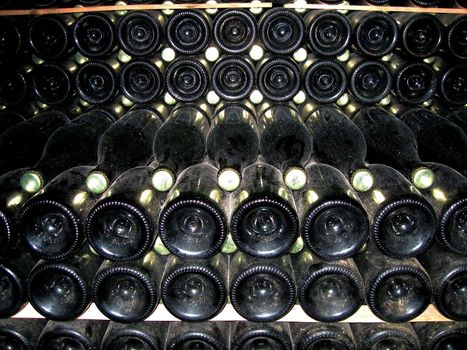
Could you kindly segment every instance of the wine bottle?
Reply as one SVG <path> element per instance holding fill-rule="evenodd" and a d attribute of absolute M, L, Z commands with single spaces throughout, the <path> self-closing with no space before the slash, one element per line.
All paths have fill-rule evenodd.
<path fill-rule="evenodd" d="M 1 37 L 0 46 L 0 61 L 3 62 L 13 61 L 19 58 L 24 49 L 25 35 L 22 21 L 17 21 L 17 17 L 2 17 L 0 21 L 0 33 Z"/>
<path fill-rule="evenodd" d="M 257 25 L 254 16 L 246 10 L 238 9 L 227 9 L 215 16 L 212 29 L 213 35 L 213 39 L 217 46 L 223 51 L 228 54 L 236 55 L 245 54 L 253 45 L 256 41 L 257 35 Z"/>
<path fill-rule="evenodd" d="M 222 254 L 219 254 L 207 260 L 192 260 L 186 261 L 175 256 L 169 257 L 165 269 L 161 287 L 161 297 L 162 301 L 170 313 L 179 319 L 184 321 L 199 322 L 206 321 L 214 317 L 221 312 L 226 303 L 228 294 L 227 285 L 228 257 Z"/>
<path fill-rule="evenodd" d="M 36 320 L 32 321 L 30 320 L 10 319 L 8 320 L 0 320 L 0 347 L 3 349 L 33 349 L 42 330 L 46 323 L 46 320 Z"/>
<path fill-rule="evenodd" d="M 360 103 L 365 104 L 371 104 L 376 103 L 384 99 L 391 92 L 392 78 L 390 70 L 384 62 L 377 60 L 369 60 L 357 54 L 351 54 L 346 66 L 347 73 L 349 77 L 349 90 L 355 100 Z"/>
<path fill-rule="evenodd" d="M 65 66 L 53 64 L 42 64 L 34 69 L 32 81 L 32 89 L 35 97 L 39 102 L 48 106 L 57 106 L 62 105 L 69 101 L 69 100 L 73 94 L 71 69 L 76 69 L 76 65 Z"/>
<path fill-rule="evenodd" d="M 419 261 L 429 274 L 433 284 L 433 288 L 434 302 L 437 309 L 445 316 L 450 319 L 458 321 L 467 321 L 467 307 L 465 304 L 465 291 L 467 287 L 467 267 L 465 263 L 465 257 L 444 251 L 441 246 L 433 245 L 427 252 L 419 257 Z"/>
<path fill-rule="evenodd" d="M 467 41 L 464 34 L 467 23 L 467 16 L 448 16 L 450 22 L 447 27 L 446 32 L 447 49 L 449 54 L 455 59 L 464 61 L 467 60 Z"/>
<path fill-rule="evenodd" d="M 232 192 L 240 186 L 242 173 L 244 168 L 254 163 L 258 155 L 259 149 L 259 140 L 255 109 L 247 100 L 239 103 L 222 103 L 218 105 L 214 114 L 213 121 L 207 140 L 207 153 L 210 159 L 215 163 L 216 167 L 220 169 L 217 176 L 217 184 L 225 191 Z"/>
<path fill-rule="evenodd" d="M 0 81 L 0 104 L 7 107 L 14 106 L 19 106 L 27 103 L 29 90 L 30 86 L 28 73 L 22 71 L 22 69 L 17 67 L 13 64 L 0 64 L 0 73 L 2 77 Z"/>
<path fill-rule="evenodd" d="M 298 110 L 291 104 L 271 104 L 265 103 L 258 109 L 258 125 L 260 132 L 260 152 L 266 162 L 280 170 L 283 174 L 285 183 L 291 190 L 299 190 L 306 184 L 306 175 L 304 168 L 311 158 L 313 151 L 313 139 L 310 132 L 307 129 Z"/>
<path fill-rule="evenodd" d="M 26 282 L 29 273 L 37 261 L 21 244 L 5 252 L 2 252 L 0 259 L 0 319 L 11 317 L 23 309 L 27 302 Z M 2 249 L 4 246 L 4 242 L 2 242 Z"/>
<path fill-rule="evenodd" d="M 89 320 L 77 320 L 64 323 L 53 321 L 49 321 L 44 328 L 38 340 L 37 345 L 37 350 L 55 350 L 67 348 L 76 349 L 98 349 L 106 328 L 107 322 L 103 321 Z"/>
<path fill-rule="evenodd" d="M 163 348 L 162 344 L 164 340 L 165 331 L 162 323 L 148 322 L 144 322 L 129 324 L 123 324 L 112 322 L 110 322 L 103 338 L 101 346 L 102 350 L 114 350 L 137 349 L 158 350 Z"/>
<path fill-rule="evenodd" d="M 292 350 L 293 347 L 291 337 L 290 325 L 287 323 L 268 323 L 235 322 L 235 323 L 231 325 L 230 336 L 230 342 L 232 350 L 249 349 L 256 349 L 260 348 L 265 349 L 271 349 Z"/>
<path fill-rule="evenodd" d="M 388 13 L 382 12 L 371 12 L 360 11 L 351 13 L 348 17 L 352 26 L 354 34 L 354 43 L 356 50 L 369 57 L 379 58 L 388 55 L 394 49 L 398 39 L 399 33 L 397 23 Z"/>
<path fill-rule="evenodd" d="M 298 299 L 303 310 L 312 318 L 321 322 L 334 322 L 341 321 L 353 315 L 360 307 L 363 301 L 363 280 L 353 261 L 349 259 L 335 260 L 331 262 L 326 262 L 310 252 L 305 250 L 300 253 L 297 258 L 293 259 L 295 276 L 298 288 Z"/>
<path fill-rule="evenodd" d="M 117 76 L 120 66 L 119 61 L 112 59 L 105 61 L 90 61 L 83 64 L 78 70 L 76 74 L 76 90 L 81 99 L 90 104 L 105 104 L 110 102 L 116 94 L 118 89 L 117 82 Z"/>
<path fill-rule="evenodd" d="M 247 58 L 232 56 L 226 56 L 217 61 L 212 69 L 211 78 L 211 85 L 214 91 L 222 100 L 229 101 L 239 101 L 248 97 L 253 90 L 256 79 L 256 74 L 252 62 Z"/>
<path fill-rule="evenodd" d="M 464 323 L 442 322 L 430 323 L 414 323 L 413 326 L 421 342 L 427 350 L 447 349 L 460 350 L 465 346 L 465 342 L 467 338 L 467 325 Z"/>
<path fill-rule="evenodd" d="M 165 16 L 158 12 L 129 11 L 128 13 L 120 18 L 117 25 L 117 34 L 118 46 L 128 55 L 132 57 L 145 57 L 154 55 L 159 49 L 163 40 L 165 23 Z"/>
<path fill-rule="evenodd" d="M 438 7 L 440 0 L 409 0 L 413 5 L 421 7 Z"/>
<path fill-rule="evenodd" d="M 380 323 L 370 324 L 356 323 L 350 325 L 357 343 L 359 349 L 363 350 L 382 349 L 388 349 L 419 350 L 421 349 L 420 343 L 411 325 L 407 323 L 405 324 L 396 324 Z"/>
<path fill-rule="evenodd" d="M 260 37 L 264 47 L 273 54 L 280 55 L 287 55 L 291 54 L 299 48 L 303 41 L 305 36 L 305 25 L 300 15 L 295 12 L 291 9 L 275 8 L 267 11 L 262 15 L 258 23 L 260 32 Z"/>
<path fill-rule="evenodd" d="M 58 263 L 48 262 L 42 260 L 37 263 L 29 274 L 27 282 L 27 287 L 28 299 L 35 310 L 49 320 L 60 321 L 67 321 L 75 319 L 84 313 L 89 306 L 91 301 L 91 286 L 93 278 L 99 267 L 102 261 L 102 258 L 94 254 L 88 247 L 84 247 L 79 253 L 63 262 Z"/>
<path fill-rule="evenodd" d="M 102 264 L 94 279 L 92 289 L 92 298 L 98 309 L 110 320 L 122 323 L 130 323 L 142 321 L 152 314 L 158 304 L 160 296 L 160 283 L 164 266 L 164 258 L 157 255 L 154 251 L 150 251 L 142 258 L 138 260 L 124 263 L 105 260 Z"/>
<path fill-rule="evenodd" d="M 365 285 L 365 293 L 366 301 L 372 312 L 379 318 L 387 322 L 398 323 L 410 321 L 423 313 L 430 303 L 432 294 L 432 285 L 429 277 L 416 259 L 396 259 L 381 254 L 374 245 L 368 243 L 366 250 L 360 254 L 356 255 L 354 260 L 363 278 Z"/>
<path fill-rule="evenodd" d="M 364 137 L 356 125 L 342 112 L 338 108 L 325 106 L 314 110 L 312 105 L 306 105 L 302 107 L 302 117 L 313 138 L 314 159 L 318 162 L 330 165 L 342 172 L 350 181 L 353 188 L 360 192 L 369 191 L 373 185 L 374 180 L 365 163 L 366 151 L 366 146 Z"/>
<path fill-rule="evenodd" d="M 254 322 L 274 322 L 287 314 L 295 303 L 296 297 L 296 288 L 291 261 L 289 256 L 271 259 L 266 260 L 247 256 L 241 252 L 236 252 L 231 258 L 229 274 L 230 294 L 230 300 L 237 313 L 247 320 Z"/>
<path fill-rule="evenodd" d="M 62 17 L 54 16 L 38 16 L 28 24 L 29 32 L 29 43 L 35 56 L 41 60 L 50 61 L 61 60 L 68 54 L 72 45 L 69 30 Z"/>
<path fill-rule="evenodd" d="M 152 145 L 154 141 L 154 137 L 162 122 L 162 116 L 153 110 L 136 108 L 128 113 L 112 125 L 102 136 L 98 146 L 98 161 L 94 171 L 90 174 L 86 180 L 88 190 L 96 194 L 102 194 L 117 177 L 125 171 L 134 167 L 148 164 L 152 157 Z"/>
<path fill-rule="evenodd" d="M 460 107 L 456 109 L 449 112 L 445 117 L 447 119 L 454 123 L 462 129 L 467 136 L 467 108 L 465 107 Z"/>
<path fill-rule="evenodd" d="M 225 211 L 227 202 L 227 195 L 217 186 L 217 169 L 206 163 L 202 163 L 190 167 L 181 173 L 175 185 L 169 193 L 165 202 L 159 218 L 159 232 L 162 242 L 172 254 L 183 258 L 202 259 L 214 256 L 220 251 L 227 234 L 227 223 Z"/>
<path fill-rule="evenodd" d="M 431 98 L 435 91 L 437 84 L 437 78 L 435 72 L 431 66 L 424 62 L 406 62 L 400 57 L 394 55 L 391 61 L 390 68 L 394 77 L 393 92 L 402 103 L 413 105 L 421 104 Z"/>
<path fill-rule="evenodd" d="M 467 173 L 467 136 L 457 125 L 423 108 L 414 108 L 400 115 L 401 120 L 408 125 L 414 134 L 417 140 L 420 157 L 424 160 L 445 164 L 459 171 L 465 176 Z"/>
<path fill-rule="evenodd" d="M 179 102 L 195 102 L 200 100 L 206 95 L 209 85 L 209 67 L 207 62 L 203 58 L 185 57 L 181 57 L 170 63 L 165 72 L 166 89 L 173 99 Z"/>
<path fill-rule="evenodd" d="M 313 52 L 319 56 L 330 57 L 336 57 L 342 55 L 347 49 L 351 42 L 351 36 L 352 30 L 349 21 L 345 15 L 337 11 L 325 10 L 317 10 L 307 13 L 304 19 L 306 27 L 308 28 L 307 35 L 308 44 Z"/>
<path fill-rule="evenodd" d="M 329 260 L 342 259 L 352 256 L 360 250 L 368 238 L 369 224 L 367 216 L 357 195 L 344 175 L 336 169 L 326 164 L 313 164 L 306 167 L 308 181 L 304 188 L 296 194 L 295 200 L 300 218 L 302 237 L 306 246 L 315 254 L 324 259 Z"/>
<path fill-rule="evenodd" d="M 25 121 L 25 119 L 24 115 L 20 112 L 13 110 L 8 110 L 7 108 L 7 110 L 0 112 L 0 136 L 6 131 L 10 128 L 24 121 Z"/>
<path fill-rule="evenodd" d="M 173 109 L 168 117 L 158 131 L 154 140 L 153 147 L 153 152 L 155 159 L 159 164 L 152 179 L 153 185 L 158 191 L 165 192 L 170 190 L 174 184 L 177 176 L 185 169 L 190 166 L 200 163 L 205 156 L 206 148 L 206 141 L 210 125 L 211 111 L 208 104 L 203 102 L 198 104 L 179 104 Z"/>
<path fill-rule="evenodd" d="M 62 172 L 69 168 L 81 165 L 91 165 L 97 161 L 97 146 L 102 136 L 114 121 L 107 115 L 100 113 L 88 112 L 73 120 L 57 129 L 50 137 L 45 146 L 41 159 L 29 170 L 25 172 L 20 181 L 21 186 L 25 192 L 37 193 L 46 183 Z"/>
<path fill-rule="evenodd" d="M 166 29 L 166 37 L 168 45 L 172 47 L 179 54 L 192 56 L 202 53 L 204 49 L 208 46 L 211 40 L 211 19 L 205 12 L 194 10 L 181 10 L 172 15 L 167 22 Z"/>
<path fill-rule="evenodd" d="M 260 92 L 268 99 L 275 102 L 284 102 L 292 99 L 299 91 L 301 83 L 299 66 L 291 58 L 276 56 L 264 58 L 257 66 L 257 86 Z"/>
<path fill-rule="evenodd" d="M 264 258 L 278 257 L 288 253 L 296 241 L 299 235 L 299 224 L 292 193 L 285 185 L 280 172 L 273 166 L 262 163 L 256 163 L 245 168 L 240 186 L 233 195 L 231 209 L 230 231 L 234 242 L 239 249 L 252 256 Z"/>
<path fill-rule="evenodd" d="M 120 76 L 120 89 L 125 97 L 134 103 L 145 104 L 156 101 L 163 91 L 164 85 L 163 77 L 160 69 L 156 64 L 158 63 L 163 64 L 159 61 L 154 62 L 150 60 L 133 60 L 124 66 L 123 67 Z"/>
<path fill-rule="evenodd" d="M 320 323 L 310 324 L 297 323 L 292 325 L 292 329 L 294 336 L 295 347 L 297 350 L 318 349 L 324 349 L 355 350 L 357 349 L 349 324 L 340 323 L 324 324 Z"/>
<path fill-rule="evenodd" d="M 428 58 L 434 55 L 440 50 L 444 36 L 444 27 L 436 16 L 426 13 L 415 14 L 399 13 L 392 15 L 401 28 L 400 54 L 404 55 L 404 54 L 416 59 L 421 59 Z"/>
<path fill-rule="evenodd" d="M 60 1 L 58 0 L 26 0 L 28 1 L 30 6 L 38 8 L 44 8 L 51 7 L 55 5 Z"/>
<path fill-rule="evenodd" d="M 151 166 L 139 166 L 126 171 L 116 179 L 89 213 L 86 223 L 86 233 L 89 243 L 97 253 L 112 261 L 127 261 L 139 259 L 153 246 L 156 238 L 157 220 L 161 205 L 165 196 L 160 196 L 151 185 L 151 176 L 155 169 Z"/>
<path fill-rule="evenodd" d="M 439 83 L 438 94 L 448 105 L 457 106 L 462 106 L 467 104 L 467 99 L 466 95 L 467 87 L 467 81 L 465 77 L 467 76 L 467 65 L 453 65 L 440 59 L 437 59 L 434 64 L 434 68 L 439 75 Z"/>
<path fill-rule="evenodd" d="M 303 70 L 305 71 L 304 80 L 304 88 L 308 96 L 313 102 L 326 104 L 327 103 L 334 103 L 346 92 L 347 86 L 347 75 L 345 70 L 341 63 L 336 60 L 326 59 L 319 59 L 318 57 L 310 55 L 303 65 Z"/>
<path fill-rule="evenodd" d="M 75 47 L 83 56 L 93 58 L 107 56 L 111 54 L 114 49 L 115 43 L 115 33 L 116 29 L 111 16 L 103 13 L 85 13 L 79 17 L 73 25 L 72 34 Z"/>
<path fill-rule="evenodd" d="M 168 327 L 166 347 L 167 350 L 189 349 L 194 348 L 205 350 L 203 349 L 218 350 L 226 350 L 228 346 L 226 342 L 228 335 L 227 323 L 223 322 L 217 323 L 213 322 L 195 323 L 189 322 L 171 322 Z"/>
<path fill-rule="evenodd" d="M 51 134 L 57 129 L 69 121 L 68 117 L 64 114 L 60 112 L 50 110 L 42 113 L 34 117 L 16 125 L 5 132 L 0 136 L 0 151 L 2 154 L 0 161 L 0 173 L 3 174 L 12 170 L 34 165 L 40 158 L 47 141 Z"/>

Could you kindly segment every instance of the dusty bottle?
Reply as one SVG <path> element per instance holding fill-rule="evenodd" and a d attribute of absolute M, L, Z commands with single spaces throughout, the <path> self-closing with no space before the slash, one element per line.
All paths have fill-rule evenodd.
<path fill-rule="evenodd" d="M 441 322 L 433 323 L 414 323 L 413 326 L 421 342 L 427 350 L 447 349 L 458 350 L 462 349 L 465 345 L 465 341 L 467 340 L 467 324 L 464 322 L 455 323 Z"/>
<path fill-rule="evenodd" d="M 97 57 L 109 56 L 114 49 L 115 43 L 115 26 L 112 20 L 112 17 L 103 13 L 87 13 L 80 16 L 78 20 L 73 24 L 72 34 L 75 48 L 84 56 L 92 58 Z"/>
<path fill-rule="evenodd" d="M 294 342 L 297 350 L 318 349 L 330 349 L 351 350 L 355 350 L 357 349 L 353 335 L 349 324 L 339 323 L 322 324 L 324 323 L 307 324 L 297 323 L 292 325 L 292 329 L 294 336 Z"/>
<path fill-rule="evenodd" d="M 350 324 L 359 349 L 365 350 L 378 349 L 386 349 L 417 350 L 421 350 L 420 342 L 411 325 L 407 323 L 405 324 L 386 324 L 381 323 L 377 324 Z"/>
<path fill-rule="evenodd" d="M 0 347 L 4 349 L 18 349 L 20 350 L 33 349 L 40 334 L 47 321 L 45 320 L 35 320 L 31 322 L 32 320 L 10 319 L 8 320 L 0 320 Z"/>
<path fill-rule="evenodd" d="M 183 322 L 171 322 L 168 327 L 166 347 L 167 350 L 174 350 L 195 348 L 202 350 L 226 350 L 228 347 L 227 338 L 228 340 L 228 332 L 227 323 L 223 322 L 216 323 L 216 322 L 193 323 Z"/>
<path fill-rule="evenodd" d="M 133 349 L 156 350 L 160 350 L 164 341 L 165 331 L 164 327 L 160 322 L 159 324 L 152 322 L 144 322 L 129 324 L 123 324 L 114 322 L 110 322 L 108 325 L 103 338 L 101 348 L 104 350 L 118 350 Z"/>
<path fill-rule="evenodd" d="M 265 348 L 276 350 L 292 350 L 292 343 L 290 327 L 288 323 L 260 323 L 240 322 L 236 322 L 231 325 L 230 334 L 230 343 L 233 350 Z"/>
<path fill-rule="evenodd" d="M 29 23 L 29 43 L 35 56 L 42 60 L 49 61 L 61 60 L 69 53 L 71 46 L 71 36 L 67 25 L 62 17 L 54 16 L 39 16 Z"/>
<path fill-rule="evenodd" d="M 156 65 L 157 61 L 155 62 L 151 60 L 132 60 L 122 68 L 120 75 L 120 89 L 125 97 L 134 103 L 141 104 L 145 104 L 155 102 L 162 92 L 164 87 L 163 77 L 160 68 Z"/>
<path fill-rule="evenodd" d="M 262 95 L 274 102 L 284 102 L 292 99 L 298 92 L 300 88 L 300 70 L 298 65 L 291 58 L 280 56 L 270 56 L 265 58 L 256 66 L 257 74 L 257 86 Z"/>

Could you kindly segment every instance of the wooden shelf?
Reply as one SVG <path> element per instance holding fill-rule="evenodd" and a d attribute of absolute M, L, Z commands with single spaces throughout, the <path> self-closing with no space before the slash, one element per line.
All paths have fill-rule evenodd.
<path fill-rule="evenodd" d="M 352 316 L 342 322 L 353 323 L 379 323 L 384 322 L 375 316 L 371 311 L 368 306 L 364 305 Z M 451 321 L 440 314 L 433 305 L 430 305 L 424 313 L 410 322 L 442 322 Z M 319 322 L 306 315 L 299 305 L 295 305 L 291 311 L 283 318 L 278 321 L 287 322 Z M 243 321 L 244 319 L 236 312 L 231 304 L 227 304 L 223 311 L 216 317 L 211 321 Z M 169 313 L 165 306 L 160 303 L 155 311 L 146 321 L 180 321 Z M 43 318 L 29 303 L 25 308 L 12 318 L 28 319 Z M 88 310 L 79 319 L 104 320 L 108 320 L 98 309 L 93 303 Z"/>

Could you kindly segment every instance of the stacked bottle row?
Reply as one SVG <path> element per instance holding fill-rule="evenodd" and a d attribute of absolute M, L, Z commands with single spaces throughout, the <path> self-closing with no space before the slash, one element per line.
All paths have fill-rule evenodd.
<path fill-rule="evenodd" d="M 121 350 L 131 348 L 154 350 L 165 349 L 185 349 L 189 348 L 219 350 L 232 349 L 236 350 L 261 348 L 291 350 L 321 349 L 362 350 L 394 348 L 411 350 L 462 349 L 467 339 L 467 325 L 463 323 L 446 323 L 432 324 L 422 323 L 393 325 L 387 324 L 313 324 L 299 323 L 253 324 L 245 322 L 229 323 L 216 323 L 212 322 L 196 324 L 180 323 L 145 323 L 129 325 L 96 321 L 78 321 L 66 323 L 36 321 L 10 321 L 0 323 L 0 336 L 3 344 L 10 347 L 19 344 L 25 349 L 36 348 L 40 350 L 57 349 L 72 345 L 77 348 L 89 350 Z"/>
<path fill-rule="evenodd" d="M 285 9 L 271 9 L 259 18 L 259 34 L 255 17 L 246 10 L 224 10 L 212 18 L 203 11 L 179 11 L 167 18 L 159 12 L 130 12 L 118 19 L 114 14 L 95 13 L 83 14 L 78 18 L 41 16 L 24 23 L 18 18 L 1 18 L 0 29 L 3 39 L 0 51 L 2 82 L 0 86 L 0 104 L 14 108 L 36 99 L 42 109 L 50 106 L 68 109 L 81 104 L 105 104 L 117 98 L 119 89 L 125 104 L 154 102 L 165 91 L 168 103 L 198 101 L 207 95 L 212 103 L 250 98 L 254 104 L 265 100 L 303 102 L 305 95 L 317 103 L 344 102 L 347 90 L 358 103 L 369 104 L 387 100 L 391 93 L 403 104 L 422 104 L 436 95 L 448 105 L 462 105 L 467 103 L 465 82 L 466 66 L 461 62 L 467 58 L 462 34 L 467 22 L 466 17 L 449 15 L 436 17 L 428 14 L 399 14 L 352 12 L 347 17 L 335 11 L 312 11 L 304 15 Z M 24 64 L 24 57 L 31 57 L 29 51 L 33 54 L 34 64 Z M 79 52 L 77 57 L 70 56 L 75 49 Z M 20 28 L 29 27 L 28 35 Z M 165 40 L 168 46 L 161 52 Z M 219 59 L 221 51 L 227 54 Z"/>

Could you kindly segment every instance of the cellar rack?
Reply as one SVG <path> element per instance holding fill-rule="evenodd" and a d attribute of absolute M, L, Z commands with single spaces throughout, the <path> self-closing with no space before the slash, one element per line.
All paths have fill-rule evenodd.
<path fill-rule="evenodd" d="M 267 9 L 273 7 L 272 3 L 263 2 L 259 3 L 223 3 L 213 4 L 209 3 L 183 4 L 150 4 L 128 5 L 113 5 L 63 8 L 24 9 L 18 10 L 0 10 L 0 16 L 17 16 L 84 13 L 89 12 L 111 12 L 145 10 L 167 10 L 190 9 L 214 9 L 237 8 L 256 8 Z M 320 10 L 363 11 L 404 12 L 411 12 L 441 14 L 456 14 L 463 15 L 467 14 L 467 9 L 455 8 L 432 8 L 410 7 L 380 6 L 345 5 L 307 4 L 287 4 L 283 7 L 299 10 Z M 362 305 L 358 311 L 343 322 L 356 323 L 375 323 L 384 322 L 374 315 L 367 305 Z M 410 322 L 443 322 L 452 321 L 441 315 L 434 305 L 430 305 L 425 312 Z M 299 305 L 295 305 L 289 313 L 278 321 L 289 322 L 318 322 L 308 316 Z M 145 320 L 148 321 L 178 321 L 166 308 L 163 304 L 159 304 L 154 313 Z M 211 321 L 239 321 L 244 320 L 234 309 L 231 304 L 227 304 L 221 313 Z M 25 308 L 11 318 L 19 319 L 37 319 L 44 318 L 28 303 Z M 102 320 L 108 320 L 98 309 L 94 303 L 89 308 L 79 319 Z"/>

